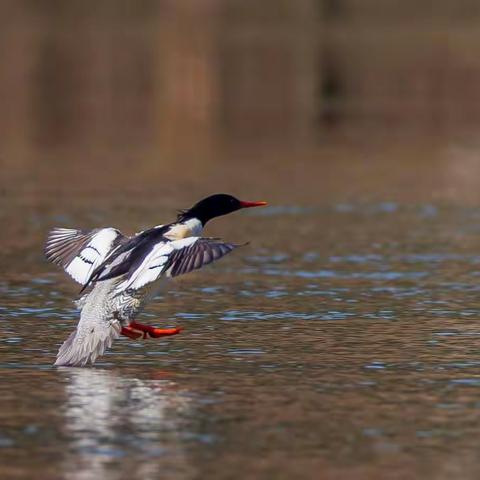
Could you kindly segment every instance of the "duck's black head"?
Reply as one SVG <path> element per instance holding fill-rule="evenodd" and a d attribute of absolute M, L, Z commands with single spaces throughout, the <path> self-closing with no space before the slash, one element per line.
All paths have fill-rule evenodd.
<path fill-rule="evenodd" d="M 228 194 L 215 194 L 201 200 L 188 210 L 182 211 L 179 215 L 178 220 L 182 221 L 191 218 L 198 218 L 204 226 L 210 219 L 220 216 L 228 214 L 243 208 L 248 208 L 252 207 L 263 206 L 267 204 L 266 202 L 254 202 L 242 201 Z"/>

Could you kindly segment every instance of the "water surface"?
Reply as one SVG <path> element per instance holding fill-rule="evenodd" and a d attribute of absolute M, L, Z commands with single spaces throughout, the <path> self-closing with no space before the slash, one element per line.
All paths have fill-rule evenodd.
<path fill-rule="evenodd" d="M 469 206 L 446 202 L 342 200 L 288 202 L 217 220 L 210 231 L 230 240 L 252 242 L 204 271 L 182 277 L 143 314 L 143 321 L 158 325 L 182 325 L 186 330 L 174 338 L 143 342 L 122 339 L 92 368 L 52 368 L 57 348 L 74 327 L 78 317 L 72 302 L 79 289 L 55 267 L 42 261 L 41 238 L 52 225 L 120 224 L 129 233 L 158 217 L 168 218 L 172 212 L 151 210 L 144 203 L 125 202 L 112 209 L 107 203 L 75 208 L 46 201 L 45 210 L 16 205 L 15 212 L 29 223 L 23 228 L 32 235 L 22 245 L 6 246 L 5 269 L 0 282 L 0 453 L 2 478 L 94 479 L 289 478 L 474 478 L 479 466 L 477 451 L 480 419 L 479 293 L 478 213 Z"/>

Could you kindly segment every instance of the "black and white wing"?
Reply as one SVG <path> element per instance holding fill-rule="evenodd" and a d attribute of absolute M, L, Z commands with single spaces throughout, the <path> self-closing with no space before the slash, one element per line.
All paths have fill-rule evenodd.
<path fill-rule="evenodd" d="M 128 239 L 121 232 L 113 228 L 106 228 L 96 229 L 89 232 L 83 232 L 79 230 L 60 228 L 56 228 L 50 231 L 45 247 L 45 255 L 48 260 L 60 266 L 75 280 L 80 284 L 85 285 L 95 269 L 104 262 L 108 255 L 117 247 Z"/>
<path fill-rule="evenodd" d="M 163 276 L 169 278 L 178 276 L 200 268 L 220 258 L 229 253 L 240 245 L 225 243 L 220 240 L 197 237 L 191 237 L 183 239 L 167 242 L 160 242 L 146 255 L 140 265 L 130 271 L 128 277 L 115 288 L 117 293 L 127 289 L 132 289 L 137 290 Z"/>

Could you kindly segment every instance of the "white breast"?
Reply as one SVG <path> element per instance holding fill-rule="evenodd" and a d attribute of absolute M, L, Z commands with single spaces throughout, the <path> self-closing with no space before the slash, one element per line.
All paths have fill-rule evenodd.
<path fill-rule="evenodd" d="M 201 222 L 197 218 L 192 218 L 180 223 L 174 225 L 170 228 L 168 232 L 163 235 L 170 240 L 177 240 L 189 237 L 195 237 L 200 236 L 203 230 L 203 226 Z"/>

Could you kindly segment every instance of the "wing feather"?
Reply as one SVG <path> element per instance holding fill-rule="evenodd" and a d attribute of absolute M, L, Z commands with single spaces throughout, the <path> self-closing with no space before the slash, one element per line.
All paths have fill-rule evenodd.
<path fill-rule="evenodd" d="M 202 267 L 220 258 L 229 253 L 240 245 L 225 243 L 220 240 L 197 237 L 190 237 L 183 239 L 174 241 L 158 243 L 144 259 L 140 265 L 132 271 L 126 279 L 117 286 L 116 293 L 128 289 L 137 289 L 141 288 L 147 284 L 155 281 L 163 276 L 170 278 L 185 274 Z"/>
<path fill-rule="evenodd" d="M 79 230 L 62 228 L 55 228 L 49 233 L 45 247 L 45 255 L 48 260 L 61 267 L 75 280 L 82 285 L 86 284 L 92 272 L 102 263 L 115 247 L 127 239 L 117 229 L 111 228 L 106 228 L 96 229 L 89 232 L 84 232 Z"/>
<path fill-rule="evenodd" d="M 210 239 L 199 238 L 196 242 L 189 246 L 177 249 L 169 256 L 168 264 L 165 267 L 165 274 L 170 277 L 175 277 L 189 272 L 202 267 L 220 258 L 229 253 L 234 249 L 241 246 Z"/>

